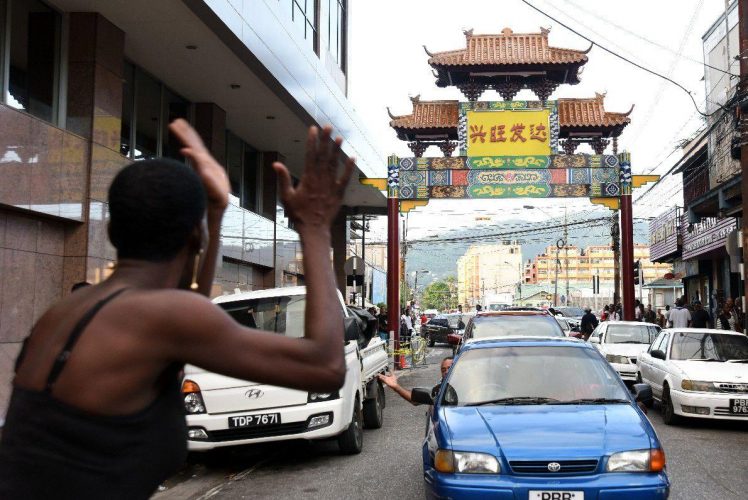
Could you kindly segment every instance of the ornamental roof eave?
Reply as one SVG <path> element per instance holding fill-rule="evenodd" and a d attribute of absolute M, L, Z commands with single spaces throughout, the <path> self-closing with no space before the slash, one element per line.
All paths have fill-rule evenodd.
<path fill-rule="evenodd" d="M 605 111 L 604 106 L 605 94 L 596 94 L 595 98 L 584 98 L 558 99 L 560 137 L 564 138 L 572 135 L 580 137 L 601 135 L 605 137 L 618 137 L 631 121 L 630 117 L 633 107 L 626 113 Z M 395 129 L 400 140 L 414 140 L 416 135 L 432 135 L 449 131 L 450 138 L 456 138 L 459 116 L 459 104 L 457 100 L 441 101 L 422 101 L 417 97 L 413 99 L 413 110 L 412 114 L 395 116 L 391 114 L 390 126 Z"/>
<path fill-rule="evenodd" d="M 434 53 L 430 52 L 424 47 L 429 57 L 428 63 L 436 69 L 440 68 L 473 66 L 482 68 L 491 67 L 499 67 L 524 65 L 555 66 L 584 65 L 588 60 L 587 55 L 591 47 L 586 50 L 581 50 L 553 47 L 548 44 L 548 34 L 550 30 L 542 28 L 540 33 L 515 33 L 509 28 L 504 28 L 500 34 L 487 34 L 475 35 L 472 30 L 465 31 L 466 42 L 465 48 Z"/>

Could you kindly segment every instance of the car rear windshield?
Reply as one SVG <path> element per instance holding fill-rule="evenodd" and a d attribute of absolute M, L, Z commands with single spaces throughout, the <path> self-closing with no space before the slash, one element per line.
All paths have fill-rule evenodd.
<path fill-rule="evenodd" d="M 556 311 L 562 314 L 566 317 L 579 317 L 584 316 L 585 313 L 583 309 L 579 308 L 569 307 L 564 307 L 562 308 L 556 308 Z"/>
<path fill-rule="evenodd" d="M 645 324 L 637 325 L 614 325 L 612 324 L 608 326 L 605 343 L 628 344 L 651 344 L 658 332 L 656 327 Z"/>
<path fill-rule="evenodd" d="M 304 336 L 305 295 L 293 295 L 223 303 L 217 304 L 238 322 L 244 326 L 282 334 L 290 337 L 299 338 Z"/>
<path fill-rule="evenodd" d="M 487 316 L 473 319 L 472 337 L 476 339 L 503 336 L 524 336 L 565 337 L 564 333 L 556 320 L 550 316 L 532 315 L 504 315 L 500 316 Z"/>
<path fill-rule="evenodd" d="M 630 402 L 625 390 L 618 376 L 600 356 L 591 349 L 567 346 L 512 346 L 468 350 L 458 358 L 453 367 L 443 394 L 443 404 L 463 406 L 487 404 L 546 404 L 567 403 L 580 400 L 591 402 Z"/>
<path fill-rule="evenodd" d="M 741 335 L 734 335 L 713 333 L 681 332 L 675 334 L 672 344 L 671 359 L 676 360 L 702 359 L 723 361 L 734 360 L 748 360 L 748 337 Z"/>

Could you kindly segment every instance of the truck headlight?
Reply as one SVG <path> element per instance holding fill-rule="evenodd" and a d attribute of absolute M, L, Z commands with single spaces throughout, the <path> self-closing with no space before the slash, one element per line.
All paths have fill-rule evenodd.
<path fill-rule="evenodd" d="M 660 449 L 648 449 L 642 450 L 625 451 L 613 454 L 609 457 L 606 468 L 607 472 L 659 472 L 664 470 L 666 461 L 664 452 Z"/>
<path fill-rule="evenodd" d="M 339 393 L 340 392 L 336 391 L 331 393 L 308 393 L 308 403 L 334 400 L 339 398 Z"/>
<path fill-rule="evenodd" d="M 440 472 L 453 473 L 492 474 L 497 474 L 501 471 L 499 461 L 493 456 L 489 454 L 472 452 L 464 452 L 448 450 L 438 450 L 435 455 L 434 464 L 436 470 Z"/>
<path fill-rule="evenodd" d="M 609 363 L 624 364 L 630 364 L 630 360 L 627 356 L 611 354 L 606 354 L 606 359 Z"/>
<path fill-rule="evenodd" d="M 716 388 L 712 382 L 701 381 L 697 381 L 685 379 L 681 383 L 681 388 L 686 391 L 703 392 L 718 392 L 717 388 Z"/>
<path fill-rule="evenodd" d="M 206 413 L 206 410 L 199 385 L 193 381 L 189 380 L 184 380 L 182 388 L 184 406 L 187 414 L 197 414 Z"/>

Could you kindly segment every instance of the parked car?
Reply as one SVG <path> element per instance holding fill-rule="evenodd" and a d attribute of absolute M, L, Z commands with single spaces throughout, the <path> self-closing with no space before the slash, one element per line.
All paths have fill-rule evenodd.
<path fill-rule="evenodd" d="M 462 337 L 462 345 L 477 340 L 489 338 L 518 337 L 566 337 L 557 320 L 546 311 L 522 310 L 505 310 L 498 312 L 482 312 L 475 315 L 469 322 Z"/>
<path fill-rule="evenodd" d="M 344 385 L 337 392 L 315 393 L 255 383 L 212 373 L 191 365 L 184 367 L 183 392 L 188 430 L 188 448 L 192 451 L 204 451 L 220 447 L 294 439 L 318 440 L 336 437 L 342 453 L 359 453 L 363 445 L 362 427 L 379 428 L 383 423 L 384 391 L 376 376 L 386 371 L 388 360 L 385 345 L 374 331 L 376 320 L 363 310 L 345 307 L 339 293 L 341 315 L 345 324 L 344 352 L 347 370 Z M 219 297 L 213 300 L 243 325 L 295 338 L 303 338 L 306 301 L 306 287 L 290 287 L 249 292 Z"/>
<path fill-rule="evenodd" d="M 572 321 L 567 318 L 560 316 L 555 316 L 556 321 L 558 322 L 564 332 L 566 336 L 576 338 L 582 338 L 582 334 L 580 330 L 580 326 L 577 324 L 572 324 Z"/>
<path fill-rule="evenodd" d="M 613 322 L 602 322 L 594 329 L 588 341 L 595 344 L 624 381 L 632 383 L 637 382 L 637 363 L 641 353 L 647 350 L 661 330 L 659 326 L 647 323 L 631 321 L 617 321 Z"/>
<path fill-rule="evenodd" d="M 452 332 L 452 328 L 450 327 L 448 315 L 442 314 L 434 317 L 427 323 L 421 326 L 421 336 L 428 341 L 428 346 L 433 347 L 437 342 L 442 343 L 448 343 L 448 335 Z"/>
<path fill-rule="evenodd" d="M 589 343 L 570 338 L 516 338 L 477 340 L 463 346 L 435 398 L 431 398 L 431 388 L 414 388 L 411 393 L 414 401 L 432 405 L 422 450 L 426 498 L 575 499 L 619 498 L 667 498 L 670 484 L 665 471 L 665 455 L 654 429 L 635 402 L 651 397 L 651 388 L 643 384 L 635 386 L 636 396 L 632 396 L 613 369 Z"/>
<path fill-rule="evenodd" d="M 748 337 L 741 333 L 720 330 L 690 329 L 663 330 L 656 338 L 648 351 L 641 356 L 639 362 L 639 371 L 642 381 L 652 386 L 654 398 L 661 402 L 663 421 L 667 424 L 676 424 L 684 417 L 689 417 L 748 421 Z"/>
<path fill-rule="evenodd" d="M 559 315 L 566 319 L 572 326 L 581 327 L 581 320 L 585 313 L 583 309 L 579 307 L 567 306 L 560 306 L 553 309 L 556 311 L 557 316 Z"/>

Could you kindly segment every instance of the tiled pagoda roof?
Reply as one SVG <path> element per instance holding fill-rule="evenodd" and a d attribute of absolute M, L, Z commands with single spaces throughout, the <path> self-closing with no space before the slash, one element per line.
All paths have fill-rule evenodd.
<path fill-rule="evenodd" d="M 555 65 L 572 64 L 583 64 L 587 62 L 587 51 L 550 47 L 548 43 L 548 36 L 549 30 L 541 28 L 541 33 L 515 33 L 509 28 L 504 28 L 500 34 L 474 35 L 472 30 L 465 32 L 467 48 L 430 54 L 429 64 L 433 66 L 467 66 L 524 65 L 551 64 Z"/>
<path fill-rule="evenodd" d="M 627 125 L 630 121 L 631 110 L 625 113 L 608 112 L 604 108 L 604 94 L 596 94 L 595 98 L 564 98 L 558 99 L 559 125 L 566 128 L 579 127 L 618 127 Z M 457 100 L 422 101 L 417 98 L 413 98 L 413 112 L 407 115 L 397 116 L 390 115 L 392 119 L 389 125 L 394 128 L 415 129 L 457 128 L 459 116 L 459 105 Z"/>

